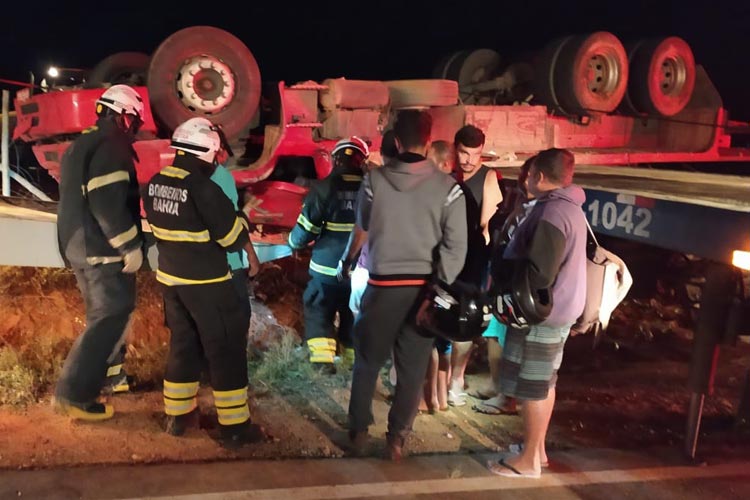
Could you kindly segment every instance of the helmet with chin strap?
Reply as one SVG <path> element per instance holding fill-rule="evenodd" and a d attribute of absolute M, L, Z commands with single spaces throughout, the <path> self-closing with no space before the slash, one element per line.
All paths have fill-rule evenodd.
<path fill-rule="evenodd" d="M 223 149 L 227 151 L 231 157 L 232 152 L 220 127 L 213 125 L 208 119 L 200 117 L 196 117 L 188 120 L 183 123 L 176 128 L 172 136 L 170 147 L 191 154 L 208 163 L 213 163 L 218 152 Z"/>

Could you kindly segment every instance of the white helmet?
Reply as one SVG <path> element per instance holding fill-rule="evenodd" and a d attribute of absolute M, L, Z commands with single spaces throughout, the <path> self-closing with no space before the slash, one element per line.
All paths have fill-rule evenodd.
<path fill-rule="evenodd" d="M 362 139 L 356 136 L 351 136 L 337 142 L 330 155 L 335 156 L 338 152 L 348 156 L 352 155 L 356 151 L 360 153 L 366 160 L 369 156 L 369 148 L 366 142 Z"/>
<path fill-rule="evenodd" d="M 208 119 L 200 117 L 195 117 L 184 122 L 175 129 L 172 138 L 171 147 L 194 155 L 206 162 L 213 163 L 215 156 L 222 146 L 222 141 L 218 129 Z"/>
<path fill-rule="evenodd" d="M 97 106 L 96 108 L 97 114 L 100 114 L 104 106 L 109 108 L 120 114 L 128 114 L 137 116 L 142 122 L 144 115 L 144 104 L 140 95 L 131 87 L 126 85 L 118 84 L 107 89 L 96 102 Z"/>

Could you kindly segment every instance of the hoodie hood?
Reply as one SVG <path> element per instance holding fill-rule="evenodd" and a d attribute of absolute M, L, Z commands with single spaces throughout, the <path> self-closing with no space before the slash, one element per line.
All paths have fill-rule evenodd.
<path fill-rule="evenodd" d="M 557 200 L 563 200 L 568 201 L 578 206 L 582 206 L 586 199 L 585 193 L 583 189 L 575 184 L 572 184 L 566 187 L 553 190 L 542 196 L 540 200 L 546 201 Z"/>
<path fill-rule="evenodd" d="M 397 158 L 387 164 L 382 170 L 383 175 L 386 179 L 397 191 L 404 192 L 413 191 L 437 172 L 437 168 L 434 163 L 430 160 L 423 158 L 417 161 L 407 162 Z"/>

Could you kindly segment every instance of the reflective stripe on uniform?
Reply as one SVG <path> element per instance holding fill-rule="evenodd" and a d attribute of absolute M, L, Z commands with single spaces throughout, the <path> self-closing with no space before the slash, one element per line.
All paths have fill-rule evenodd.
<path fill-rule="evenodd" d="M 158 227 L 152 224 L 150 225 L 153 235 L 159 239 L 167 241 L 184 242 L 195 242 L 197 243 L 210 241 L 210 233 L 206 230 L 197 232 L 176 230 L 170 230 Z"/>
<path fill-rule="evenodd" d="M 168 166 L 160 171 L 160 174 L 165 176 L 174 178 L 183 179 L 189 175 L 190 175 L 190 172 L 186 170 L 172 166 Z"/>
<path fill-rule="evenodd" d="M 240 389 L 229 391 L 219 391 L 213 390 L 215 406 L 218 408 L 230 408 L 245 404 L 248 396 L 247 386 Z"/>
<path fill-rule="evenodd" d="M 130 178 L 129 172 L 122 170 L 114 172 L 104 175 L 95 177 L 89 180 L 86 186 L 86 190 L 89 192 L 102 187 L 119 182 L 129 182 Z"/>
<path fill-rule="evenodd" d="M 239 407 L 230 409 L 217 407 L 217 413 L 220 426 L 221 425 L 235 425 L 243 423 L 250 419 L 250 414 L 248 404 L 245 404 Z"/>
<path fill-rule="evenodd" d="M 307 340 L 307 344 L 310 349 L 316 348 L 325 349 L 330 349 L 335 351 L 336 347 L 336 340 L 331 338 L 325 337 L 318 337 Z"/>
<path fill-rule="evenodd" d="M 310 269 L 321 274 L 329 276 L 336 276 L 337 273 L 335 268 L 320 265 L 311 260 L 309 266 Z"/>
<path fill-rule="evenodd" d="M 351 232 L 354 228 L 355 223 L 342 223 L 326 222 L 325 226 L 327 230 L 339 232 Z"/>
<path fill-rule="evenodd" d="M 98 126 L 94 125 L 85 129 L 80 133 L 84 134 L 87 134 L 95 131 L 98 130 Z"/>
<path fill-rule="evenodd" d="M 117 364 L 119 365 L 114 365 L 109 367 L 106 373 L 106 376 L 109 377 L 115 376 L 120 374 L 122 369 L 123 364 Z"/>
<path fill-rule="evenodd" d="M 165 414 L 172 416 L 178 416 L 187 414 L 194 410 L 197 406 L 197 401 L 195 397 L 184 400 L 174 400 L 165 397 L 164 402 Z"/>
<path fill-rule="evenodd" d="M 336 340 L 331 338 L 323 337 L 318 337 L 307 340 L 308 349 L 310 355 L 309 360 L 313 363 L 333 363 L 335 359 L 336 347 Z"/>
<path fill-rule="evenodd" d="M 304 215 L 305 214 L 300 214 L 296 222 L 301 225 L 305 230 L 314 234 L 318 234 L 321 232 L 321 228 L 311 223 Z"/>
<path fill-rule="evenodd" d="M 236 217 L 232 228 L 227 235 L 217 241 L 221 246 L 226 247 L 230 246 L 235 243 L 237 239 L 241 233 L 243 226 L 241 222 L 239 217 Z"/>
<path fill-rule="evenodd" d="M 110 245 L 115 248 L 118 248 L 130 242 L 138 236 L 138 232 L 136 227 L 134 224 L 130 229 L 114 237 L 109 240 Z"/>
<path fill-rule="evenodd" d="M 111 263 L 120 262 L 124 261 L 122 256 L 101 256 L 99 257 L 87 257 L 86 260 L 89 265 L 109 264 Z"/>
<path fill-rule="evenodd" d="M 199 382 L 177 383 L 165 380 L 164 383 L 163 393 L 165 397 L 176 399 L 183 399 L 195 396 L 197 394 L 199 387 Z"/>
<path fill-rule="evenodd" d="M 334 363 L 335 359 L 335 353 L 314 353 L 316 354 L 310 354 L 309 362 L 314 363 Z"/>
<path fill-rule="evenodd" d="M 359 182 L 363 180 L 363 177 L 358 175 L 344 174 L 342 174 L 341 177 L 344 181 L 353 182 Z"/>
<path fill-rule="evenodd" d="M 225 275 L 218 278 L 199 280 L 183 278 L 171 275 L 157 269 L 156 277 L 159 282 L 168 286 L 185 285 L 194 285 L 216 283 L 229 280 L 231 279 L 231 273 L 229 272 Z"/>

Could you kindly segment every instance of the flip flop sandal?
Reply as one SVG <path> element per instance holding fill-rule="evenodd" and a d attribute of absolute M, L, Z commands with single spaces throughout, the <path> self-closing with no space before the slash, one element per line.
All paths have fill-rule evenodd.
<path fill-rule="evenodd" d="M 514 454 L 519 454 L 523 452 L 524 447 L 523 443 L 515 443 L 508 446 L 509 453 L 510 452 Z M 544 468 L 548 468 L 549 466 L 549 461 L 546 461 L 541 463 L 541 467 Z"/>
<path fill-rule="evenodd" d="M 448 404 L 452 406 L 459 407 L 467 405 L 466 400 L 467 394 L 464 392 L 456 393 L 451 390 L 448 393 Z"/>
<path fill-rule="evenodd" d="M 505 462 L 503 458 L 497 461 L 487 461 L 487 469 L 493 474 L 504 477 L 515 478 L 538 479 L 541 477 L 541 473 L 523 473 L 511 465 Z"/>

